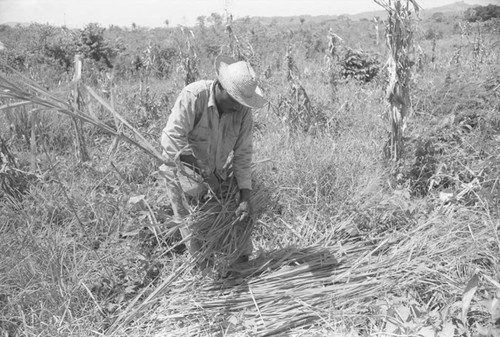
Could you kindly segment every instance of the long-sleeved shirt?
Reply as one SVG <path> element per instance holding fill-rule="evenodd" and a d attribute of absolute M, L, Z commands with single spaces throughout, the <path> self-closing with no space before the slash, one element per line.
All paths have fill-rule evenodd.
<path fill-rule="evenodd" d="M 200 161 L 208 165 L 211 171 L 217 173 L 221 178 L 226 179 L 225 165 L 231 152 L 233 151 L 232 167 L 239 189 L 252 189 L 251 174 L 251 169 L 253 145 L 252 136 L 253 121 L 251 109 L 243 106 L 239 111 L 219 114 L 215 100 L 215 81 L 208 81 L 202 80 L 190 84 L 181 91 L 173 107 L 166 126 L 163 130 L 161 137 L 161 143 L 165 157 L 173 159 L 178 153 L 185 154 L 191 154 Z"/>

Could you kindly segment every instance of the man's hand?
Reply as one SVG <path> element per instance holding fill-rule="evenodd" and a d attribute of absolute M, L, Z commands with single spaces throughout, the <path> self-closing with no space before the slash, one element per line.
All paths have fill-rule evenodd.
<path fill-rule="evenodd" d="M 238 221 L 242 221 L 246 220 L 250 217 L 252 216 L 252 209 L 251 205 L 249 201 L 241 201 L 239 205 L 235 212 L 235 216 L 237 217 Z"/>
<path fill-rule="evenodd" d="M 243 221 L 253 216 L 253 211 L 250 199 L 251 193 L 251 191 L 247 189 L 244 189 L 240 190 L 240 202 L 235 212 L 235 215 L 238 219 L 238 221 Z"/>

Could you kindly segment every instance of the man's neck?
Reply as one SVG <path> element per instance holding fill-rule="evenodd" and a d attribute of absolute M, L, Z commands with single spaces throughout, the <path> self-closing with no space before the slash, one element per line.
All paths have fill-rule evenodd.
<path fill-rule="evenodd" d="M 214 88 L 214 98 L 215 104 L 219 115 L 219 119 L 222 116 L 223 112 L 221 108 L 219 107 L 219 103 L 217 98 L 220 94 L 220 89 L 217 83 L 215 83 Z"/>

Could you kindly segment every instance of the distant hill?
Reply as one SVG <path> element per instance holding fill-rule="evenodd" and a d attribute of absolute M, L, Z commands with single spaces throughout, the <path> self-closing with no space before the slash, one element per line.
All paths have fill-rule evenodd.
<path fill-rule="evenodd" d="M 472 7 L 476 7 L 478 5 L 472 5 L 468 4 L 463 1 L 457 1 L 457 2 L 447 5 L 439 7 L 427 8 L 422 8 L 420 11 L 421 18 L 425 18 L 431 16 L 435 13 L 441 12 L 442 13 L 461 13 Z M 371 19 L 376 16 L 385 18 L 387 15 L 387 13 L 384 9 L 379 11 L 365 12 L 359 14 L 353 15 L 348 16 L 353 20 L 366 19 Z"/>
<path fill-rule="evenodd" d="M 444 6 L 431 8 L 429 9 L 424 10 L 424 12 L 432 13 L 441 12 L 445 13 L 452 12 L 463 12 L 470 8 L 478 6 L 479 5 L 472 5 L 468 4 L 463 1 L 459 1 L 452 4 Z"/>
<path fill-rule="evenodd" d="M 353 15 L 331 15 L 313 16 L 307 15 L 283 17 L 252 17 L 252 20 L 256 20 L 265 25 L 273 23 L 279 25 L 286 25 L 300 23 L 302 18 L 304 22 L 313 24 L 318 23 L 326 22 L 331 20 L 335 20 L 341 17 L 348 18 L 354 21 L 365 19 L 371 20 L 375 17 L 379 17 L 383 19 L 387 18 L 387 12 L 382 9 L 378 11 L 365 12 Z M 423 19 L 429 17 L 438 12 L 451 14 L 456 13 L 461 13 L 472 7 L 476 7 L 478 5 L 472 5 L 462 1 L 458 1 L 456 2 L 445 6 L 430 8 L 425 8 L 421 9 L 420 15 Z"/>
<path fill-rule="evenodd" d="M 363 20 L 372 20 L 375 16 L 384 19 L 388 16 L 386 10 L 380 9 L 382 10 L 366 12 L 352 15 L 325 15 L 317 16 L 305 15 L 280 17 L 282 16 L 266 17 L 251 17 L 251 21 L 257 21 L 264 25 L 276 24 L 282 26 L 299 24 L 302 22 L 312 24 L 328 23 L 328 21 L 332 21 L 341 18 L 346 18 L 354 21 Z M 430 8 L 425 8 L 421 10 L 420 16 L 424 19 L 431 16 L 435 13 L 442 12 L 440 13 L 448 14 L 461 13 L 472 7 L 476 7 L 477 5 L 468 4 L 464 1 L 459 1 L 445 6 Z M 0 24 L 12 27 L 19 25 L 26 28 L 31 23 L 21 22 L 7 22 Z M 234 21 L 242 20 L 246 20 L 242 18 Z"/>

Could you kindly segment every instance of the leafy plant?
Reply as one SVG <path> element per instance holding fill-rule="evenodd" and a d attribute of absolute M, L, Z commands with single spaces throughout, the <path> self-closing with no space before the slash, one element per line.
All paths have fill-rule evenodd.
<path fill-rule="evenodd" d="M 380 66 L 379 62 L 377 58 L 362 51 L 361 50 L 347 49 L 341 61 L 342 68 L 341 73 L 344 78 L 353 78 L 363 82 L 369 82 L 373 80 L 380 70 Z"/>

